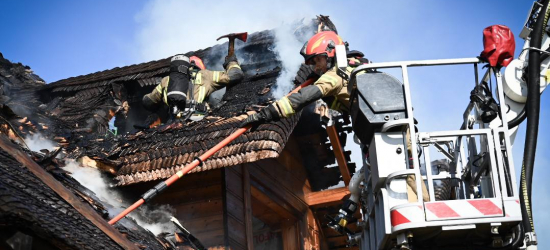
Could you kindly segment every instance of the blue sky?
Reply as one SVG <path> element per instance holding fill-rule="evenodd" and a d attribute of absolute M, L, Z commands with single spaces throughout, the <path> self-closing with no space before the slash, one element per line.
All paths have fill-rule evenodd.
<path fill-rule="evenodd" d="M 6 59 L 28 65 L 48 83 L 65 78 L 167 57 L 174 54 L 207 47 L 216 44 L 215 38 L 226 33 L 246 31 L 251 32 L 274 28 L 283 23 L 288 23 L 303 17 L 311 18 L 318 14 L 329 15 L 337 26 L 340 34 L 355 49 L 363 51 L 370 60 L 377 62 L 429 59 L 475 57 L 482 51 L 482 28 L 495 24 L 507 25 L 516 35 L 516 49 L 524 44 L 518 36 L 532 1 L 497 0 L 477 1 L 472 0 L 456 1 L 324 1 L 219 1 L 132 1 L 128 0 L 110 1 L 24 1 L 5 0 L 0 2 L 2 30 L 0 41 L 0 51 Z M 413 101 L 421 130 L 457 129 L 460 125 L 462 112 L 467 104 L 473 81 L 471 66 L 457 66 L 432 69 L 411 69 Z M 550 246 L 541 236 L 550 235 L 550 216 L 543 208 L 550 206 L 549 194 L 550 189 L 545 180 L 550 174 L 549 165 L 550 135 L 546 128 L 550 122 L 550 102 L 545 93 L 542 97 L 541 120 L 533 190 L 535 223 L 542 250 Z M 523 153 L 524 123 L 518 134 L 514 148 L 515 166 L 518 174 Z"/>

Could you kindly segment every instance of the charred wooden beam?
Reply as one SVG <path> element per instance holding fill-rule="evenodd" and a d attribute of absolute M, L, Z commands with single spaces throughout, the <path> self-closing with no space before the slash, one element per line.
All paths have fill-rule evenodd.
<path fill-rule="evenodd" d="M 327 126 L 327 128 L 326 129 L 332 146 L 335 156 L 337 160 L 338 164 L 345 186 L 348 186 L 351 179 L 351 175 L 349 171 L 349 169 L 347 165 L 347 161 L 342 148 L 340 141 L 338 137 L 338 132 L 335 127 L 336 126 Z"/>
<path fill-rule="evenodd" d="M 330 206 L 336 203 L 341 203 L 343 198 L 350 194 L 349 188 L 345 187 L 331 189 L 322 191 L 312 192 L 306 195 L 306 199 L 308 206 L 312 207 L 325 206 Z"/>

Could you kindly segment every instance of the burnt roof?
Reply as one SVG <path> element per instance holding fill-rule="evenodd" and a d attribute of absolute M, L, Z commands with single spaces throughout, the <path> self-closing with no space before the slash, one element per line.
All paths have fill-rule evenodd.
<path fill-rule="evenodd" d="M 146 181 L 168 178 L 208 150 L 237 130 L 239 125 L 246 116 L 239 116 L 230 118 L 211 118 L 185 124 L 181 123 L 176 123 L 154 130 L 126 136 L 114 150 L 116 157 L 122 164 L 115 177 L 118 185 L 126 185 Z M 199 172 L 246 163 L 268 158 L 276 158 L 283 149 L 293 128 L 299 119 L 299 115 L 292 118 L 261 125 L 253 130 L 245 133 L 224 147 L 204 162 L 204 164 L 195 168 L 190 172 Z"/>
<path fill-rule="evenodd" d="M 88 144 L 78 148 L 80 154 L 92 155 L 97 159 L 117 164 L 116 180 L 118 185 L 123 185 L 168 178 L 187 164 L 236 130 L 247 111 L 256 110 L 274 100 L 271 90 L 279 75 L 281 65 L 272 49 L 274 42 L 274 35 L 272 31 L 264 31 L 251 34 L 247 42 L 236 45 L 236 53 L 245 72 L 245 79 L 241 83 L 228 88 L 220 103 L 214 106 L 207 118 L 198 122 L 187 122 L 181 121 L 168 125 L 116 137 L 115 142 L 94 144 L 89 145 L 89 140 L 81 140 Z M 114 84 L 123 84 L 128 92 L 127 99 L 131 107 L 140 108 L 142 92 L 131 90 L 135 88 L 153 88 L 169 71 L 169 58 L 155 61 L 107 70 L 83 76 L 69 78 L 51 84 L 43 89 L 49 92 L 73 92 L 77 94 L 65 98 L 65 102 L 57 106 L 57 114 L 66 121 L 78 122 L 84 119 L 91 119 L 88 111 L 80 111 L 77 105 L 89 100 L 95 102 L 92 106 L 98 107 L 106 96 L 105 92 Z M 279 156 L 299 119 L 299 114 L 295 117 L 260 126 L 254 130 L 247 132 L 215 154 L 192 172 L 197 172 L 240 164 Z M 203 58 L 208 68 L 219 67 L 226 52 L 227 44 L 221 44 L 203 50 L 187 53 L 187 55 L 197 55 Z M 294 83 L 299 84 L 305 80 L 303 73 Z M 139 114 L 129 116 L 141 115 L 143 121 L 145 110 L 139 110 Z M 308 66 L 303 65 L 301 71 L 310 71 Z M 98 111 L 94 111 L 97 118 Z M 88 150 L 81 149 L 87 146 Z"/>
<path fill-rule="evenodd" d="M 37 113 L 49 118 L 49 129 L 42 131 L 62 145 L 69 157 L 90 156 L 97 160 L 116 165 L 117 172 L 115 179 L 119 185 L 125 185 L 164 178 L 168 177 L 194 158 L 236 130 L 247 111 L 257 110 L 274 100 L 271 92 L 281 71 L 281 63 L 273 49 L 275 40 L 273 31 L 264 31 L 251 34 L 246 43 L 236 42 L 236 52 L 246 77 L 240 84 L 226 88 L 225 94 L 220 102 L 212 106 L 212 112 L 202 122 L 177 122 L 168 126 L 125 134 L 133 129 L 133 125 L 145 121 L 151 113 L 142 108 L 141 99 L 144 94 L 151 91 L 169 71 L 169 58 L 96 72 L 91 74 L 64 79 L 50 84 L 37 87 L 35 93 L 40 104 Z M 216 154 L 201 167 L 197 168 L 196 172 L 219 168 L 262 159 L 278 157 L 299 120 L 299 114 L 291 119 L 263 125 L 253 131 L 249 131 Z M 227 51 L 227 43 L 185 54 L 201 56 L 207 67 L 213 69 L 220 68 Z M 295 34 L 303 34 L 317 29 L 319 21 L 329 22 L 328 17 L 321 16 L 309 25 L 303 25 L 295 29 Z M 303 64 L 293 83 L 303 83 L 312 70 Z M 115 136 L 109 132 L 109 121 L 114 113 L 116 117 L 115 124 L 123 134 Z M 128 113 L 122 113 L 122 103 L 128 103 L 130 109 Z M 331 154 L 327 154 L 330 159 L 319 161 L 320 164 L 333 161 Z M 329 146 L 321 146 L 321 150 L 330 151 Z M 318 122 L 313 126 L 320 127 Z"/>
<path fill-rule="evenodd" d="M 163 59 L 110 69 L 93 73 L 64 79 L 49 84 L 42 89 L 54 92 L 58 92 L 62 91 L 69 92 L 106 86 L 114 82 L 139 81 L 145 81 L 154 77 L 163 76 L 168 74 L 171 56 Z M 268 70 L 268 65 L 272 69 L 280 64 L 271 48 L 274 42 L 273 31 L 268 31 L 257 32 L 250 35 L 246 43 L 236 42 L 235 48 L 235 52 L 239 59 L 242 67 L 245 72 L 254 74 Z M 220 68 L 227 50 L 227 42 L 222 44 L 217 45 L 200 50 L 184 53 L 188 56 L 194 55 L 202 58 L 207 68 L 213 69 Z"/>
<path fill-rule="evenodd" d="M 213 110 L 211 114 L 201 121 L 195 122 L 180 121 L 175 123 L 119 137 L 116 146 L 98 149 L 106 154 L 103 158 L 119 164 L 115 179 L 118 185 L 124 185 L 167 178 L 174 174 L 183 167 L 227 137 L 238 129 L 240 123 L 246 118 L 245 111 L 257 108 L 273 99 L 269 93 L 279 74 L 279 68 L 265 73 L 246 78 L 243 82 L 228 88 L 219 106 Z M 201 165 L 190 172 L 198 172 L 246 163 L 268 158 L 275 158 L 279 156 L 300 117 L 300 113 L 291 118 L 261 125 L 254 129 L 245 133 L 213 155 Z M 295 83 L 301 83 L 305 79 L 297 78 Z M 303 65 L 302 70 L 310 69 Z"/>
<path fill-rule="evenodd" d="M 19 231 L 30 236 L 42 239 L 45 248 L 48 244 L 59 249 L 123 249 L 88 219 L 81 214 L 72 206 L 11 155 L 0 148 L 0 199 L 0 224 L 12 233 Z M 105 218 L 109 215 L 105 209 L 106 204 L 97 199 L 93 193 L 76 181 L 58 166 L 56 159 L 49 159 L 50 164 L 43 166 L 62 184 L 77 196 L 81 201 L 90 205 L 94 210 Z M 127 238 L 131 241 L 152 250 L 157 249 L 165 249 L 159 242 L 152 233 L 142 228 L 133 221 L 125 219 L 124 223 L 115 224 L 116 229 L 127 234 Z M 38 158 L 38 163 L 44 163 L 45 158 Z M 37 153 L 29 153 L 35 157 L 42 157 Z"/>

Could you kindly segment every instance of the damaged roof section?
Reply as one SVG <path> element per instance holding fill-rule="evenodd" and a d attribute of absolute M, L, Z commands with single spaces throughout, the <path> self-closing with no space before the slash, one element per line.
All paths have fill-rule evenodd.
<path fill-rule="evenodd" d="M 8 238 L 21 237 L 14 233 L 20 232 L 32 238 L 33 246 L 38 244 L 41 248 L 74 249 L 122 249 L 122 247 L 103 231 L 95 225 L 55 191 L 5 150 L 0 148 L 0 231 L 5 232 L 1 235 Z M 48 155 L 27 151 L 58 181 L 72 193 L 82 202 L 90 205 L 102 218 L 107 218 L 108 214 L 103 203 L 96 198 L 92 192 L 73 179 L 63 170 L 59 168 L 59 162 L 54 155 Z M 150 232 L 145 230 L 130 220 L 126 219 L 124 223 L 115 225 L 117 230 L 126 234 L 126 238 L 144 249 L 165 249 L 159 240 Z M 1 138 L 4 142 L 8 140 Z"/>
<path fill-rule="evenodd" d="M 174 173 L 236 130 L 243 119 L 246 112 L 259 110 L 275 98 L 271 95 L 281 71 L 281 64 L 275 51 L 275 31 L 262 31 L 250 35 L 247 43 L 237 42 L 236 53 L 246 76 L 243 82 L 228 88 L 219 103 L 211 103 L 212 110 L 205 120 L 197 122 L 178 121 L 172 124 L 137 132 L 132 126 L 145 122 L 152 113 L 143 108 L 141 102 L 143 95 L 151 91 L 169 71 L 169 58 L 124 67 L 116 68 L 82 76 L 73 77 L 38 87 L 35 92 L 40 103 L 38 113 L 50 118 L 50 129 L 44 131 L 48 137 L 54 139 L 62 146 L 69 157 L 89 156 L 110 166 L 109 172 L 114 173 L 118 186 L 166 178 Z M 291 118 L 260 126 L 253 131 L 249 131 L 217 153 L 194 171 L 199 172 L 279 156 L 299 119 L 298 115 Z M 185 54 L 201 56 L 209 69 L 220 69 L 227 50 L 227 43 Z M 302 37 L 319 29 L 336 29 L 327 17 L 321 16 L 306 25 L 299 21 L 294 29 L 294 35 Z M 312 70 L 303 64 L 294 81 L 294 85 L 303 83 Z M 113 120 L 121 135 L 116 136 L 112 134 L 108 124 Z"/>
<path fill-rule="evenodd" d="M 17 131 L 20 133 L 31 134 L 43 131 L 49 128 L 51 119 L 39 111 L 39 107 L 42 103 L 39 100 L 36 90 L 45 86 L 45 82 L 31 70 L 29 66 L 26 66 L 20 63 L 12 63 L 8 60 L 0 53 L 0 117 L 4 120 L 2 125 L 0 125 L 0 131 L 13 139 L 17 139 L 13 131 Z M 16 129 L 10 132 L 9 126 L 5 121 L 10 122 L 8 123 Z M 31 120 L 27 117 L 33 117 Z"/>
<path fill-rule="evenodd" d="M 79 140 L 86 140 L 87 134 L 95 133 L 102 137 L 110 133 L 109 123 L 113 118 L 119 133 L 133 132 L 133 125 L 143 123 L 151 113 L 142 108 L 141 100 L 144 95 L 152 90 L 169 72 L 170 57 L 160 60 L 111 69 L 86 75 L 68 78 L 40 87 L 36 93 L 36 99 L 40 102 L 37 106 L 43 103 L 39 111 L 56 121 L 51 134 L 58 137 L 56 141 L 66 145 L 67 141 L 75 142 Z M 262 31 L 250 35 L 247 43 L 236 43 L 236 51 L 242 68 L 249 79 L 249 83 L 253 84 L 255 79 L 259 79 L 264 77 L 253 77 L 267 75 L 276 79 L 281 65 L 272 49 L 274 41 L 273 31 Z M 209 69 L 220 70 L 227 51 L 227 43 L 200 50 L 186 53 L 186 55 L 196 55 L 201 57 Z M 224 106 L 220 113 L 227 109 L 227 105 Z M 218 107 L 222 105 L 214 105 Z"/>
<path fill-rule="evenodd" d="M 273 51 L 274 35 L 271 30 L 250 34 L 248 43 L 237 46 L 236 51 L 247 77 L 239 84 L 227 88 L 221 101 L 212 105 L 212 111 L 204 120 L 197 122 L 179 121 L 175 123 L 118 137 L 115 141 L 104 140 L 94 144 L 83 145 L 75 150 L 81 151 L 73 156 L 85 154 L 110 165 L 114 165 L 110 172 L 115 173 L 117 185 L 127 185 L 147 181 L 168 178 L 189 163 L 235 131 L 246 117 L 245 112 L 258 110 L 274 99 L 271 94 L 281 70 L 281 65 Z M 83 92 L 89 92 L 89 87 L 99 84 L 103 86 L 121 84 L 126 91 L 126 100 L 129 104 L 130 109 L 126 123 L 143 122 L 149 112 L 141 109 L 141 98 L 144 94 L 143 89 L 152 89 L 168 72 L 169 58 L 157 61 L 99 72 L 89 75 L 66 79 L 52 84 L 48 87 L 56 91 L 73 91 L 78 88 L 84 88 Z M 298 115 L 292 118 L 262 125 L 255 129 L 244 134 L 215 154 L 192 172 L 197 172 L 231 166 L 279 156 L 299 119 Z M 228 46 L 223 44 L 189 54 L 202 56 L 207 64 L 218 61 L 215 66 L 209 64 L 209 68 L 219 67 Z M 312 70 L 303 64 L 301 71 L 305 72 L 295 79 L 294 84 L 301 84 Z M 129 121 L 137 116 L 142 118 Z M 316 24 L 307 28 L 317 28 Z"/>
<path fill-rule="evenodd" d="M 115 177 L 119 185 L 126 185 L 146 181 L 168 178 L 189 163 L 227 137 L 237 129 L 246 116 L 228 118 L 209 118 L 187 124 L 179 123 L 172 124 L 150 132 L 142 132 L 125 137 L 121 142 L 122 146 L 116 148 L 117 158 L 122 164 Z M 190 172 L 198 172 L 246 163 L 268 158 L 276 158 L 283 149 L 288 138 L 299 117 L 295 117 L 274 123 L 260 125 L 259 127 L 240 136 L 205 161 L 203 165 L 196 168 Z"/>
<path fill-rule="evenodd" d="M 251 104 L 266 103 L 274 98 L 268 94 L 278 75 L 279 69 L 275 70 L 249 77 L 240 84 L 228 88 L 219 106 L 213 110 L 211 114 L 201 121 L 193 122 L 182 121 L 152 129 L 144 130 L 134 134 L 130 134 L 119 137 L 113 145 L 103 142 L 98 148 L 86 150 L 89 155 L 94 151 L 95 159 L 117 166 L 109 172 L 115 173 L 117 185 L 127 185 L 141 182 L 167 178 L 174 174 L 183 167 L 238 129 L 240 124 L 246 117 L 243 113 L 249 110 L 259 109 L 261 106 Z M 196 168 L 191 172 L 198 172 L 246 163 L 268 158 L 275 158 L 279 156 L 299 119 L 299 114 L 289 119 L 283 119 L 277 122 L 261 125 L 242 135 L 205 161 L 203 165 Z M 296 83 L 301 83 L 304 79 L 297 76 Z M 305 65 L 302 70 L 310 70 Z M 95 147 L 90 144 L 84 147 Z"/>

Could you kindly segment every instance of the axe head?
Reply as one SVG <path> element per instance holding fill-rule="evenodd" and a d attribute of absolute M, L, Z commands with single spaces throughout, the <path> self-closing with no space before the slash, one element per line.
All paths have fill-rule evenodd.
<path fill-rule="evenodd" d="M 226 36 L 229 40 L 238 39 L 244 42 L 248 41 L 247 40 L 247 36 L 248 34 L 247 32 L 243 32 L 241 33 L 232 33 L 222 36 L 218 38 L 217 37 L 217 41 L 223 38 L 226 38 Z"/>

